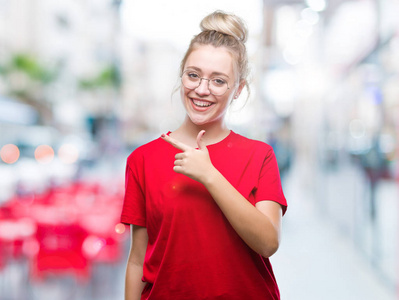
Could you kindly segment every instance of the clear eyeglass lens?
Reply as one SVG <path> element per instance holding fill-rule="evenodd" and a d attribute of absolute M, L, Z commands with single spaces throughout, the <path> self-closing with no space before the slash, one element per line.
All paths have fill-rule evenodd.
<path fill-rule="evenodd" d="M 201 80 L 205 80 L 208 81 L 208 87 L 211 93 L 212 94 L 216 96 L 221 95 L 222 95 L 227 91 L 228 87 L 226 82 L 224 82 L 224 83 L 217 79 L 207 79 L 201 78 L 198 74 L 194 73 L 189 73 L 185 72 L 182 77 L 182 83 L 186 88 L 191 89 L 195 89 L 201 84 Z"/>

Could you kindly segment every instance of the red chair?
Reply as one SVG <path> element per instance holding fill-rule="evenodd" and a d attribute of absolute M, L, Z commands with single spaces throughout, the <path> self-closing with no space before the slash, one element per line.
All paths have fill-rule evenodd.
<path fill-rule="evenodd" d="M 39 249 L 37 255 L 33 257 L 31 264 L 31 276 L 36 280 L 41 280 L 47 275 L 59 275 L 72 274 L 82 281 L 87 281 L 89 277 L 89 263 L 82 251 L 82 246 L 87 234 L 82 228 L 74 224 L 68 224 L 50 225 L 40 224 L 38 228 L 36 237 L 39 244 Z"/>

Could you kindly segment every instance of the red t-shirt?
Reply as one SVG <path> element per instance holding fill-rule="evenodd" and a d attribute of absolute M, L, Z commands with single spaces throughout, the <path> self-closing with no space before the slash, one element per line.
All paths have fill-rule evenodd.
<path fill-rule="evenodd" d="M 143 281 L 148 283 L 140 299 L 183 300 L 209 299 L 244 300 L 279 299 L 279 291 L 269 259 L 263 257 L 249 248 L 233 229 L 205 187 L 198 182 L 173 171 L 175 156 L 180 151 L 159 138 L 136 149 L 127 159 L 126 178 L 126 191 L 121 219 L 122 223 L 146 226 L 149 239 L 143 269 Z M 228 137 L 216 144 L 207 146 L 212 163 L 237 190 L 254 205 L 259 201 L 270 200 L 282 204 L 284 214 L 287 206 L 282 189 L 276 159 L 272 148 L 265 143 L 248 139 L 231 131 Z"/>

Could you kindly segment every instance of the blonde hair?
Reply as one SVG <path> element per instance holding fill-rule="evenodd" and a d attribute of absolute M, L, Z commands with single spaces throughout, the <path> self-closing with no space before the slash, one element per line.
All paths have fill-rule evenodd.
<path fill-rule="evenodd" d="M 201 45 L 211 45 L 215 47 L 225 47 L 232 55 L 234 59 L 234 69 L 237 75 L 238 82 L 242 82 L 244 79 L 249 95 L 249 88 L 247 78 L 249 74 L 248 59 L 245 43 L 247 39 L 248 31 L 245 24 L 241 18 L 235 15 L 226 13 L 218 10 L 210 14 L 203 19 L 200 24 L 201 32 L 193 37 L 187 50 L 186 53 L 181 62 L 180 69 L 180 76 L 183 73 L 185 64 L 190 54 Z"/>

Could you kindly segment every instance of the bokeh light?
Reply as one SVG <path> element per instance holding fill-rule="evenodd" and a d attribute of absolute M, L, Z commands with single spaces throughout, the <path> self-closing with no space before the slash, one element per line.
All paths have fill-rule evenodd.
<path fill-rule="evenodd" d="M 54 158 L 54 151 L 52 147 L 48 145 L 41 145 L 37 147 L 34 153 L 35 159 L 41 164 L 49 164 Z"/>
<path fill-rule="evenodd" d="M 20 154 L 19 148 L 16 145 L 12 144 L 9 144 L 5 145 L 1 148 L 0 153 L 1 158 L 3 161 L 4 162 L 8 164 L 12 164 L 18 161 Z"/>
<path fill-rule="evenodd" d="M 326 9 L 327 5 L 326 1 L 324 0 L 306 0 L 306 3 L 312 10 L 317 11 L 324 11 Z"/>
<path fill-rule="evenodd" d="M 120 223 L 118 223 L 115 227 L 115 232 L 119 234 L 123 234 L 125 232 L 126 228 L 124 224 Z"/>
<path fill-rule="evenodd" d="M 317 24 L 319 21 L 319 14 L 315 11 L 310 8 L 306 8 L 301 11 L 301 17 L 308 22 L 313 25 Z"/>
<path fill-rule="evenodd" d="M 61 161 L 66 164 L 71 164 L 76 163 L 79 157 L 79 152 L 78 148 L 74 145 L 70 144 L 64 144 L 59 148 L 58 152 L 58 156 Z"/>
<path fill-rule="evenodd" d="M 95 257 L 106 245 L 106 241 L 103 239 L 93 235 L 89 235 L 84 241 L 82 247 L 83 253 L 88 257 Z"/>

